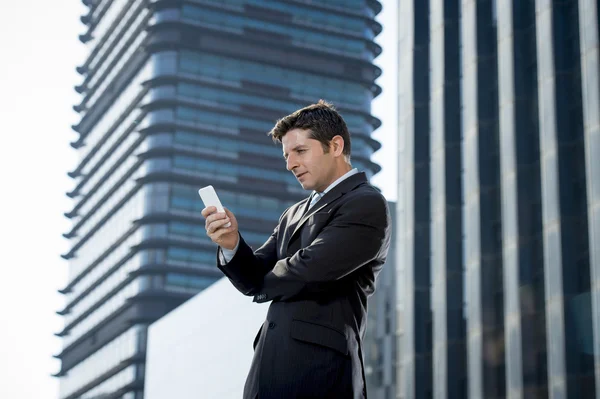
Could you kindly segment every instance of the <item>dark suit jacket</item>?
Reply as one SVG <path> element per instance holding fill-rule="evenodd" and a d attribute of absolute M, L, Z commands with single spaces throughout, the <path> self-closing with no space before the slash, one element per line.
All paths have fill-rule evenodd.
<path fill-rule="evenodd" d="M 255 338 L 255 353 L 244 391 L 244 399 L 342 398 L 366 398 L 366 391 L 361 343 L 366 326 L 367 297 L 374 292 L 375 279 L 386 259 L 390 240 L 391 226 L 387 200 L 368 182 L 364 173 L 358 173 L 344 180 L 325 195 L 305 214 L 308 198 L 292 206 L 285 211 L 273 233 L 264 245 L 254 252 L 241 238 L 237 253 L 225 266 L 218 261 L 218 266 L 238 290 L 253 297 L 255 302 L 271 301 L 266 320 Z"/>

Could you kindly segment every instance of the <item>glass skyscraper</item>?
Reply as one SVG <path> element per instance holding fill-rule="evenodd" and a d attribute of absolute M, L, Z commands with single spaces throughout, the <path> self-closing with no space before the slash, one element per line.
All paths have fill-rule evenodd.
<path fill-rule="evenodd" d="M 600 398 L 600 119 L 599 4 L 597 0 L 463 0 L 399 1 L 399 192 L 397 204 L 397 308 L 400 339 L 398 353 L 398 398 Z"/>
<path fill-rule="evenodd" d="M 397 290 L 396 261 L 397 257 L 395 244 L 390 246 L 386 262 L 377 278 L 375 294 L 368 299 L 367 329 L 363 343 L 364 351 L 365 373 L 368 397 L 372 399 L 392 399 L 396 397 L 397 377 L 397 355 L 398 342 L 396 313 L 395 311 Z M 396 242 L 396 219 L 395 215 L 396 207 L 396 202 L 388 202 L 392 221 L 392 231 L 391 238 L 392 242 Z"/>
<path fill-rule="evenodd" d="M 280 117 L 322 98 L 335 104 L 347 121 L 352 137 L 352 164 L 371 176 L 380 170 L 369 158 L 381 146 L 370 135 L 381 123 L 370 114 L 371 101 L 381 90 L 374 82 L 381 72 L 372 62 L 381 50 L 373 41 L 382 28 L 374 19 L 382 6 L 374 0 L 321 0 L 315 3 L 299 0 L 193 0 L 187 1 L 149 0 L 84 0 L 89 12 L 81 18 L 87 30 L 79 38 L 90 49 L 86 61 L 77 68 L 83 80 L 76 88 L 82 99 L 75 107 L 82 119 L 73 127 L 79 136 L 71 145 L 81 157 L 75 169 L 69 172 L 75 186 L 67 195 L 73 199 L 73 207 L 65 214 L 72 222 L 72 229 L 64 234 L 73 244 L 63 257 L 69 261 L 69 283 L 60 291 L 66 295 L 66 306 L 58 312 L 65 320 L 65 328 L 56 334 L 63 338 L 60 377 L 60 399 L 111 397 L 142 399 L 147 326 L 222 276 L 215 266 L 215 247 L 206 236 L 197 189 L 212 183 L 224 204 L 237 215 L 245 239 L 255 248 L 262 244 L 286 207 L 307 195 L 285 167 L 281 151 L 266 134 Z"/>

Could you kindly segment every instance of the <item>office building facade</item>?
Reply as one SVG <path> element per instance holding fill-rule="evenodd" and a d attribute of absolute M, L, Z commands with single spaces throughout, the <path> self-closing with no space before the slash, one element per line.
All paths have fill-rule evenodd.
<path fill-rule="evenodd" d="M 375 294 L 368 299 L 367 328 L 363 343 L 363 348 L 365 367 L 365 374 L 368 397 L 372 399 L 392 399 L 396 397 L 397 375 L 398 341 L 400 337 L 397 333 L 397 323 L 395 310 L 397 290 L 396 261 L 397 257 L 395 245 L 390 245 L 387 259 L 385 264 L 377 278 Z M 391 242 L 396 243 L 396 202 L 388 202 L 392 221 L 392 229 Z"/>
<path fill-rule="evenodd" d="M 206 238 L 197 189 L 212 183 L 224 204 L 237 215 L 245 239 L 256 248 L 270 235 L 283 209 L 307 195 L 286 169 L 280 149 L 266 135 L 278 118 L 322 98 L 334 103 L 347 121 L 352 136 L 353 164 L 372 176 L 380 169 L 369 158 L 381 145 L 369 136 L 381 123 L 369 113 L 371 100 L 381 92 L 374 82 L 381 72 L 372 63 L 381 50 L 373 41 L 382 28 L 373 20 L 382 7 L 376 0 L 327 0 L 311 3 L 298 0 L 263 1 L 255 0 L 84 0 L 89 12 L 81 18 L 87 30 L 79 39 L 89 48 L 89 56 L 77 69 L 83 80 L 76 88 L 82 101 L 74 107 L 82 117 L 73 128 L 79 136 L 71 145 L 81 157 L 77 166 L 70 173 L 75 186 L 67 195 L 73 199 L 73 207 L 65 214 L 74 224 L 65 235 L 73 245 L 63 257 L 69 261 L 68 284 L 60 291 L 66 295 L 66 306 L 58 312 L 64 316 L 65 328 L 56 334 L 63 338 L 60 377 L 60 399 L 107 397 L 143 398 L 147 325 L 210 285 L 221 276 L 215 265 L 215 246 Z"/>
<path fill-rule="evenodd" d="M 439 0 L 399 1 L 399 193 L 397 206 L 398 322 L 399 327 L 398 398 L 600 398 L 600 73 L 598 31 L 598 0 L 560 1 Z"/>
<path fill-rule="evenodd" d="M 204 398 L 237 399 L 243 398 L 243 391 L 254 354 L 253 343 L 256 335 L 266 318 L 270 303 L 257 304 L 240 294 L 227 278 L 223 277 L 219 280 L 174 310 L 150 325 L 148 329 L 144 399 L 161 399 L 166 398 L 189 399 Z M 201 318 L 195 316 L 199 314 L 205 315 Z"/>

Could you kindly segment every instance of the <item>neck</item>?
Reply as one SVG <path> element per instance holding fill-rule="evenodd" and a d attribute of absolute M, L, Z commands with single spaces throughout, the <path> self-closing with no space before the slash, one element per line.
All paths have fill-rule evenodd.
<path fill-rule="evenodd" d="M 349 163 L 345 162 L 338 168 L 337 176 L 334 180 L 334 181 L 341 177 L 347 173 L 351 170 L 352 170 L 352 166 Z"/>
<path fill-rule="evenodd" d="M 331 178 L 329 183 L 326 186 L 319 190 L 315 190 L 320 193 L 321 193 L 327 189 L 331 184 L 343 176 L 351 170 L 352 170 L 352 166 L 345 162 L 344 163 L 339 165 L 335 170 L 335 172 Z"/>

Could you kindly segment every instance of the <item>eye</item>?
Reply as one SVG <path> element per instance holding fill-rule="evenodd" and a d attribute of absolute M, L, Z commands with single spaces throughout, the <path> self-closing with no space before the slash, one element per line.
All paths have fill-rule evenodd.
<path fill-rule="evenodd" d="M 307 150 L 303 149 L 300 149 L 296 151 L 300 154 L 305 152 Z"/>

